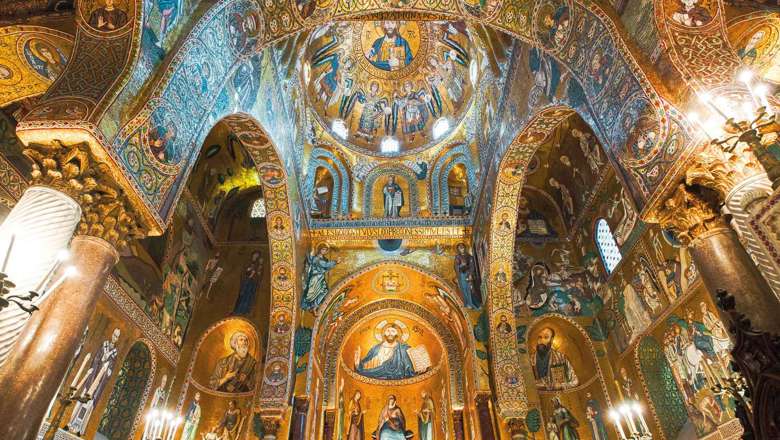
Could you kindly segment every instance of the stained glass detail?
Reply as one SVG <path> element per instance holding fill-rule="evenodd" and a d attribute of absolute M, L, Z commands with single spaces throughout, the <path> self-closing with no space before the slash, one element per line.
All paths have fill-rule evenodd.
<path fill-rule="evenodd" d="M 602 218 L 596 222 L 596 243 L 600 253 L 604 266 L 608 273 L 611 273 L 621 260 L 622 256 L 613 234 L 606 220 Z"/>
<path fill-rule="evenodd" d="M 639 359 L 642 373 L 646 381 L 649 394 L 667 440 L 677 438 L 687 421 L 688 416 L 682 394 L 677 385 L 671 368 L 661 346 L 655 338 L 649 336 L 642 339 L 639 345 Z"/>
<path fill-rule="evenodd" d="M 105 411 L 102 416 L 97 431 L 109 440 L 129 440 L 137 413 L 139 409 L 151 370 L 151 355 L 148 347 L 143 342 L 136 342 L 131 348 L 123 363 L 119 372 Z"/>

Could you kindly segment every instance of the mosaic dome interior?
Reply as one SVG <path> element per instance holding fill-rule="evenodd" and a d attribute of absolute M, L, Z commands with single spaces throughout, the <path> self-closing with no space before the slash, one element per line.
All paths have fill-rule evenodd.
<path fill-rule="evenodd" d="M 335 138 L 354 151 L 375 156 L 400 156 L 422 151 L 444 139 L 457 127 L 472 104 L 473 85 L 479 75 L 476 54 L 477 39 L 463 22 L 413 21 L 364 21 L 360 22 L 336 22 L 317 29 L 310 36 L 305 49 L 305 60 L 300 72 L 315 119 Z"/>

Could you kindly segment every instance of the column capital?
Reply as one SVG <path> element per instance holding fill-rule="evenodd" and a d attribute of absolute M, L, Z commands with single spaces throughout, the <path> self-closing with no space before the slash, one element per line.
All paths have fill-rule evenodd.
<path fill-rule="evenodd" d="M 277 438 L 281 425 L 281 417 L 277 415 L 273 415 L 261 414 L 261 423 L 263 427 L 264 439 L 273 439 Z"/>
<path fill-rule="evenodd" d="M 151 223 L 138 212 L 142 212 L 119 183 L 120 179 L 114 175 L 110 166 L 106 163 L 97 159 L 91 152 L 89 145 L 85 142 L 67 145 L 57 140 L 47 143 L 30 143 L 22 153 L 32 161 L 32 184 L 50 187 L 68 195 L 78 202 L 82 209 L 82 217 L 77 230 L 78 234 L 98 237 L 117 247 L 123 247 L 128 239 L 141 238 L 147 235 L 151 228 Z"/>
<path fill-rule="evenodd" d="M 683 245 L 688 246 L 699 237 L 710 231 L 729 227 L 720 211 L 720 202 L 717 195 L 712 193 L 705 188 L 691 186 L 681 183 L 675 189 L 669 197 L 654 212 L 648 221 L 652 223 L 658 223 L 660 227 L 674 232 L 677 238 Z"/>
<path fill-rule="evenodd" d="M 721 145 L 710 143 L 702 151 L 697 154 L 685 173 L 685 181 L 688 186 L 697 185 L 714 190 L 718 195 L 720 204 L 725 203 L 731 192 L 741 183 L 749 178 L 762 173 L 764 169 L 747 144 L 738 143 L 727 151 Z"/>
<path fill-rule="evenodd" d="M 513 417 L 506 420 L 507 425 L 509 429 L 510 435 L 512 440 L 525 440 L 528 433 L 526 427 L 524 418 Z"/>

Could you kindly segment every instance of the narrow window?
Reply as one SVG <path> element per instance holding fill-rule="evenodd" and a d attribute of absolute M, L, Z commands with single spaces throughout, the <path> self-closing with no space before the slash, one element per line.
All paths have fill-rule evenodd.
<path fill-rule="evenodd" d="M 607 273 L 611 273 L 621 260 L 622 259 L 622 255 L 610 228 L 606 220 L 602 218 L 596 222 L 596 242 L 602 261 Z"/>

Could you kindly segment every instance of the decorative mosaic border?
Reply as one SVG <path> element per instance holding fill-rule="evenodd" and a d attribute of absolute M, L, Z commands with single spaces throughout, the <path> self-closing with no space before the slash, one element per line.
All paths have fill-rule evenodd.
<path fill-rule="evenodd" d="M 139 328 L 151 346 L 158 350 L 169 363 L 174 366 L 178 364 L 180 357 L 180 351 L 169 337 L 162 333 L 160 329 L 119 284 L 113 276 L 109 275 L 104 288 L 104 293 L 125 315 L 129 317 L 132 323 Z"/>

